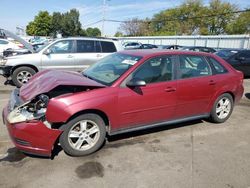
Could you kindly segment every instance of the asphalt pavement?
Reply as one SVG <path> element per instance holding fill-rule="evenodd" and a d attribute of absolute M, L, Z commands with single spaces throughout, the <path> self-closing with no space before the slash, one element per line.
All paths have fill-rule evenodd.
<path fill-rule="evenodd" d="M 156 129 L 116 136 L 111 138 L 102 149 L 94 154 L 84 157 L 72 157 L 68 156 L 62 151 L 58 151 L 58 153 L 53 159 L 31 156 L 27 156 L 16 150 L 9 138 L 7 131 L 0 117 L 0 187 L 7 188 L 13 187 L 18 188 L 50 187 L 61 188 L 75 187 L 106 188 L 142 188 L 146 187 L 163 188 L 190 188 L 194 187 L 201 188 L 250 188 L 250 78 L 244 81 L 245 89 L 245 93 L 239 105 L 235 107 L 234 111 L 230 119 L 226 122 L 222 124 L 214 124 L 203 121 L 196 121 L 185 123 L 172 125 Z M 2 85 L 3 81 L 1 77 L 0 82 L 0 110 L 6 105 L 9 98 L 9 94 L 13 87 L 7 87 Z"/>

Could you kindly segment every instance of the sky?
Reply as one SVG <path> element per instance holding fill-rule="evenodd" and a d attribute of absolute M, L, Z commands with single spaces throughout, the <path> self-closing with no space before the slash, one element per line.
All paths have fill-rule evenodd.
<path fill-rule="evenodd" d="M 37 15 L 39 11 L 46 10 L 51 13 L 56 11 L 59 12 L 66 12 L 73 8 L 79 9 L 80 15 L 80 20 L 82 24 L 83 28 L 92 27 L 98 27 L 101 31 L 102 27 L 102 23 L 92 24 L 102 19 L 103 17 L 103 0 L 44 0 L 40 1 L 32 0 L 0 0 L 0 28 L 6 29 L 16 33 L 16 27 L 20 27 L 25 28 L 28 23 L 33 20 L 35 15 Z M 136 17 L 142 19 L 147 17 L 151 17 L 155 14 L 162 10 L 175 7 L 181 4 L 185 0 L 106 0 L 106 8 L 105 19 L 125 20 Z M 115 34 L 118 29 L 120 24 L 111 22 L 105 22 L 104 27 L 104 32 L 106 36 L 111 36 Z M 225 2 L 229 2 L 237 5 L 240 9 L 250 8 L 250 0 L 224 0 Z M 204 4 L 208 4 L 209 0 L 203 0 Z"/>

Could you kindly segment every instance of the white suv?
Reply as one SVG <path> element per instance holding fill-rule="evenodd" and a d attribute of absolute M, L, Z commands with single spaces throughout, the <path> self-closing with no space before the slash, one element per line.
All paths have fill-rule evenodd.
<path fill-rule="evenodd" d="M 95 38 L 82 38 L 78 37 L 76 38 L 66 38 L 57 40 L 37 50 L 36 53 L 21 55 L 9 57 L 4 60 L 0 61 L 0 74 L 7 78 L 7 84 L 12 82 L 18 87 L 19 87 L 28 82 L 29 79 L 37 72 L 44 69 L 56 69 L 78 71 L 82 71 L 100 59 L 111 53 L 123 50 L 121 43 L 117 39 Z"/>

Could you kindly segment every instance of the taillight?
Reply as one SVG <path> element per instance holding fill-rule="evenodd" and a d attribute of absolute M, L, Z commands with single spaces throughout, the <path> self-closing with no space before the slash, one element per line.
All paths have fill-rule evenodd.
<path fill-rule="evenodd" d="M 19 49 L 20 48 L 24 48 L 24 45 L 22 44 L 18 44 Z"/>
<path fill-rule="evenodd" d="M 240 78 L 240 83 L 243 84 L 244 78 L 244 74 L 240 71 L 236 70 L 236 71 Z"/>

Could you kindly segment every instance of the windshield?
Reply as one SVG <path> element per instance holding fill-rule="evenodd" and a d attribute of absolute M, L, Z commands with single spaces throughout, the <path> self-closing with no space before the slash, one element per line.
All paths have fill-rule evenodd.
<path fill-rule="evenodd" d="M 102 59 L 98 62 L 87 69 L 87 70 L 83 72 L 83 75 L 87 77 L 105 85 L 110 86 L 119 78 L 131 67 L 139 61 L 142 57 L 129 55 L 120 53 L 114 53 Z"/>
<path fill-rule="evenodd" d="M 215 53 L 215 54 L 222 58 L 226 59 L 229 58 L 235 54 L 239 52 L 235 50 L 221 50 Z"/>

